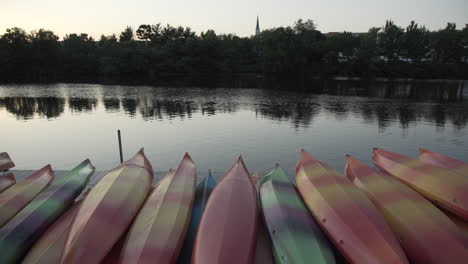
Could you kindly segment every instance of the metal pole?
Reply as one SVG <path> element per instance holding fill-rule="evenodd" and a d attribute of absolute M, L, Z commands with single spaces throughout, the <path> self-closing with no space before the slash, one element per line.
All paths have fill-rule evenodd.
<path fill-rule="evenodd" d="M 117 131 L 118 137 L 119 150 L 120 156 L 120 162 L 123 163 L 123 154 L 122 149 L 121 134 L 120 130 Z"/>

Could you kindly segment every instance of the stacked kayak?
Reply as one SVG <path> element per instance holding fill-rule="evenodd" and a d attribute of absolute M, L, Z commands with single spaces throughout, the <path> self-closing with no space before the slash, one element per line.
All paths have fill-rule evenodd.
<path fill-rule="evenodd" d="M 16 263 L 22 258 L 32 245 L 59 216 L 68 209 L 78 195 L 80 195 L 94 171 L 94 169 L 89 160 L 86 160 L 71 171 L 62 177 L 54 181 L 49 188 L 40 194 L 0 230 L 0 263 Z"/>
<path fill-rule="evenodd" d="M 303 151 L 301 155 L 301 159 L 296 166 L 296 182 L 300 193 L 305 203 L 323 230 L 346 259 L 351 263 L 409 263 L 397 240 L 382 216 L 365 194 L 356 187 L 348 180 L 333 169 L 322 163 Z"/>
<path fill-rule="evenodd" d="M 189 264 L 191 261 L 193 246 L 198 228 L 202 215 L 209 197 L 216 184 L 216 182 L 213 177 L 210 170 L 208 176 L 203 179 L 197 186 L 195 191 L 195 195 L 191 218 L 186 236 L 179 258 L 178 263 L 183 264 Z"/>
<path fill-rule="evenodd" d="M 468 177 L 461 175 L 450 170 L 429 164 L 394 153 L 380 149 L 374 149 L 373 161 L 381 170 L 403 182 L 442 208 L 449 211 L 468 222 Z"/>
<path fill-rule="evenodd" d="M 429 264 L 434 263 L 466 263 L 468 256 L 468 240 L 461 233 L 453 222 L 437 208 L 427 200 L 415 191 L 389 176 L 383 175 L 364 165 L 354 158 L 348 155 L 345 171 L 348 178 L 359 188 L 364 192 L 380 211 L 394 232 L 398 237 L 402 246 L 410 259 L 413 263 L 425 263 Z"/>
<path fill-rule="evenodd" d="M 16 183 L 13 173 L 8 172 L 10 173 L 8 173 L 1 175 L 0 176 L 0 193 L 1 193 L 12 186 Z"/>
<path fill-rule="evenodd" d="M 55 221 L 35 243 L 22 261 L 23 264 L 59 264 L 69 231 L 75 217 L 84 199 L 82 199 L 74 203 L 60 218 Z"/>
<path fill-rule="evenodd" d="M 195 165 L 190 156 L 186 153 L 176 169 L 171 170 L 158 184 L 157 188 L 153 190 L 141 209 L 131 227 L 127 236 L 120 256 L 119 263 L 176 263 L 188 226 L 190 220 L 195 191 L 196 176 Z"/>
<path fill-rule="evenodd" d="M 192 264 L 216 264 L 220 263 L 227 264 L 250 264 L 254 263 L 257 238 L 258 220 L 257 194 L 249 173 L 241 157 L 239 158 L 232 167 L 222 179 L 218 183 L 211 194 L 200 222 L 195 242 L 192 259 Z"/>
<path fill-rule="evenodd" d="M 100 263 L 129 227 L 145 200 L 151 188 L 151 184 L 153 176 L 152 166 L 146 158 L 142 149 L 134 157 L 110 171 L 103 177 L 84 199 L 76 214 L 67 238 L 61 259 L 61 263 L 71 264 L 76 263 Z"/>
<path fill-rule="evenodd" d="M 4 191 L 0 194 L 0 228 L 1 228 L 33 200 L 39 194 L 50 185 L 54 177 L 54 174 L 49 164 L 43 168 L 37 171 L 22 181 L 12 186 Z"/>
<path fill-rule="evenodd" d="M 1 153 L 0 154 L 0 172 L 8 170 L 14 167 L 15 166 L 14 162 L 13 162 L 8 154 L 9 153 L 3 152 Z"/>
<path fill-rule="evenodd" d="M 419 158 L 422 162 L 430 164 L 436 166 L 452 170 L 456 172 L 465 176 L 468 176 L 468 164 L 463 162 L 441 154 L 424 149 L 420 148 Z"/>
<path fill-rule="evenodd" d="M 303 203 L 292 184 L 281 168 L 277 168 L 263 178 L 260 193 L 260 197 L 264 218 L 272 240 L 276 263 L 325 263 L 335 263 L 334 255 L 327 239 L 319 228 Z"/>

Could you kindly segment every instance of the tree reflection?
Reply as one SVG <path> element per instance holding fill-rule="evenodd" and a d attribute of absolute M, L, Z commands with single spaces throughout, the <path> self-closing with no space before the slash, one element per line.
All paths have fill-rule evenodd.
<path fill-rule="evenodd" d="M 70 97 L 69 100 L 69 108 L 70 108 L 72 112 L 89 112 L 95 109 L 99 101 L 95 98 L 84 98 Z"/>
<path fill-rule="evenodd" d="M 6 97 L 4 98 L 0 98 L 0 106 L 4 107 L 10 113 L 16 116 L 17 119 L 21 119 L 25 120 L 33 118 L 36 113 L 41 117 L 51 118 L 55 118 L 61 115 L 64 111 L 65 99 L 63 98 L 51 97 Z"/>

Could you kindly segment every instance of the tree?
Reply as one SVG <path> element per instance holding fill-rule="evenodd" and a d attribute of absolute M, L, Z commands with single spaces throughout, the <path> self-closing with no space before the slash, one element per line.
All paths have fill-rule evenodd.
<path fill-rule="evenodd" d="M 304 22 L 301 18 L 294 23 L 294 27 L 293 28 L 296 33 L 301 33 L 305 31 L 315 31 L 317 27 L 313 20 L 308 19 L 308 20 Z"/>
<path fill-rule="evenodd" d="M 119 39 L 120 42 L 125 42 L 130 41 L 134 39 L 133 32 L 133 28 L 129 26 L 127 26 L 125 30 L 120 34 Z"/>
<path fill-rule="evenodd" d="M 22 29 L 17 27 L 13 27 L 13 28 L 6 29 L 6 32 L 2 37 L 6 42 L 13 45 L 14 46 L 22 46 L 26 45 L 28 41 L 28 37 L 26 31 Z"/>
<path fill-rule="evenodd" d="M 442 63 L 451 63 L 460 62 L 463 55 L 464 48 L 462 43 L 463 41 L 463 32 L 456 29 L 456 23 L 448 23 L 445 29 L 440 30 L 433 34 L 432 44 L 434 50 L 435 62 Z"/>
<path fill-rule="evenodd" d="M 402 44 L 403 40 L 404 32 L 403 28 L 396 26 L 392 20 L 388 20 L 378 35 L 377 42 L 382 54 L 388 61 L 393 62 L 399 60 L 402 50 Z"/>
<path fill-rule="evenodd" d="M 429 51 L 429 32 L 424 26 L 420 27 L 415 21 L 411 21 L 410 25 L 406 29 L 403 40 L 402 47 L 402 54 L 406 57 L 410 59 L 415 62 L 420 62 L 422 58 L 424 58 Z"/>

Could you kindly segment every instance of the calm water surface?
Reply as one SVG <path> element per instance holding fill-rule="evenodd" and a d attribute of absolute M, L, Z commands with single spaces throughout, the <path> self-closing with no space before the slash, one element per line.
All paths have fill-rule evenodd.
<path fill-rule="evenodd" d="M 179 88 L 75 84 L 37 85 L 0 85 L 0 118 L 1 124 L 0 151 L 8 151 L 16 162 L 18 169 L 36 169 L 50 162 L 55 169 L 69 169 L 85 158 L 90 158 L 99 170 L 108 170 L 118 163 L 117 129 L 122 129 L 124 154 L 126 159 L 143 146 L 156 171 L 164 171 L 176 166 L 185 151 L 189 152 L 196 163 L 200 176 L 210 169 L 224 173 L 232 164 L 238 155 L 242 154 L 250 171 L 268 172 L 277 161 L 291 175 L 299 156 L 298 150 L 303 148 L 318 158 L 339 170 L 343 171 L 345 154 L 353 154 L 369 165 L 373 146 L 383 148 L 417 158 L 418 147 L 424 147 L 468 162 L 468 82 L 385 82 L 335 81 L 314 89 L 316 93 L 276 91 L 256 89 L 196 88 Z"/>

